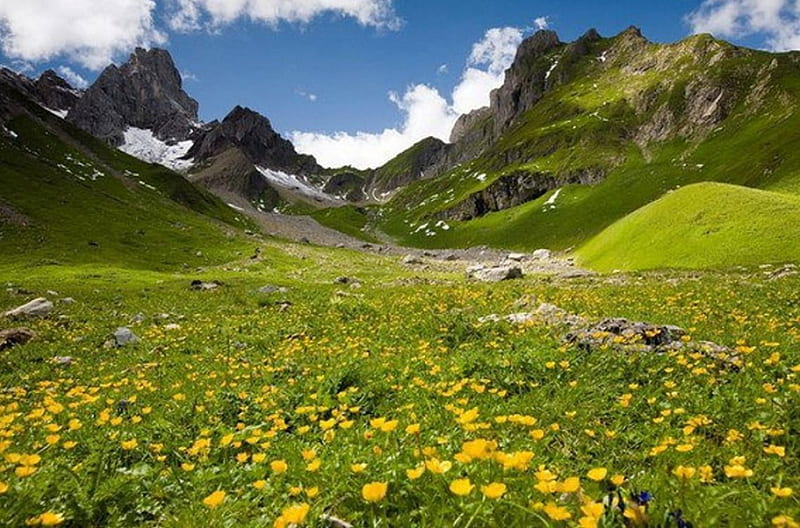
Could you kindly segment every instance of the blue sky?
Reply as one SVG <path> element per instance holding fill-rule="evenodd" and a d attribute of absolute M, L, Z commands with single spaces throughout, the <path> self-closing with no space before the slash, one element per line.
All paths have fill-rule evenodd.
<path fill-rule="evenodd" d="M 738 43 L 756 47 L 777 47 L 776 38 L 793 44 L 792 35 L 777 35 L 783 30 L 759 19 L 759 4 L 793 4 L 794 0 L 623 0 L 613 2 L 538 0 L 353 0 L 297 0 L 296 5 L 308 5 L 308 12 L 264 15 L 278 0 L 226 0 L 231 10 L 226 16 L 202 11 L 205 0 L 106 0 L 104 7 L 120 17 L 109 22 L 100 20 L 96 29 L 70 31 L 60 39 L 48 34 L 48 24 L 62 23 L 71 16 L 85 20 L 94 0 L 26 0 L 32 7 L 25 12 L 0 0 L 0 27 L 4 26 L 0 62 L 35 75 L 49 67 L 76 74 L 91 83 L 107 57 L 124 61 L 127 50 L 138 43 L 154 43 L 170 50 L 180 70 L 186 74 L 185 89 L 200 102 L 202 120 L 221 118 L 236 104 L 249 106 L 269 117 L 277 130 L 290 136 L 292 132 L 381 134 L 385 129 L 398 129 L 404 140 L 396 139 L 388 149 L 417 138 L 407 132 L 410 111 L 398 107 L 397 100 L 421 84 L 435 91 L 419 97 L 439 96 L 449 103 L 454 88 L 460 83 L 474 45 L 486 38 L 489 28 L 516 28 L 528 34 L 541 16 L 567 42 L 592 27 L 609 37 L 634 24 L 652 41 L 669 42 L 683 38 L 697 28 L 711 30 Z M 195 18 L 176 30 L 175 12 L 194 7 Z M 326 144 L 328 149 L 360 149 L 358 142 Z M 324 9 L 324 5 L 358 5 L 358 8 Z M 777 23 L 786 23 L 786 12 L 776 11 Z M 261 11 L 254 13 L 248 2 L 260 5 Z M 138 11 L 131 12 L 130 3 L 139 3 Z M 693 13 L 699 18 L 690 23 L 687 16 Z M 391 91 L 399 95 L 393 102 L 388 95 Z M 28 38 L 41 31 L 41 38 Z M 488 62 L 476 68 L 491 68 Z"/>

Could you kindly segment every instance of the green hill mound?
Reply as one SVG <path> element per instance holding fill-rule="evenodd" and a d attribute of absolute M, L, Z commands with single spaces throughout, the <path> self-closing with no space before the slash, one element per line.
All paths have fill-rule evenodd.
<path fill-rule="evenodd" d="M 609 227 L 580 248 L 577 253 L 581 264 L 603 271 L 616 269 L 635 270 L 662 268 L 720 268 L 792 261 L 800 261 L 800 197 L 718 183 L 699 183 L 679 189 L 637 210 Z"/>

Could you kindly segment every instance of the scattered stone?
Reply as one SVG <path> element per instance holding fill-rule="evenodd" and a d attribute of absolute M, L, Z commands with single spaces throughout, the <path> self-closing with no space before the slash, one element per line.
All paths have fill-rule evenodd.
<path fill-rule="evenodd" d="M 687 333 L 684 329 L 673 325 L 660 325 L 649 323 L 632 321 L 622 318 L 607 318 L 595 323 L 552 304 L 542 304 L 532 313 L 514 313 L 502 317 L 495 314 L 479 318 L 480 323 L 505 321 L 514 324 L 538 323 L 547 326 L 568 331 L 563 335 L 562 341 L 576 346 L 588 352 L 612 349 L 629 353 L 638 352 L 663 353 L 676 350 L 686 350 L 699 353 L 717 361 L 734 371 L 740 368 L 741 358 L 729 348 L 709 341 L 701 341 L 683 340 Z"/>
<path fill-rule="evenodd" d="M 437 253 L 429 251 L 425 250 L 427 251 L 423 251 L 422 255 L 425 257 L 431 258 L 435 258 Z"/>
<path fill-rule="evenodd" d="M 521 268 L 514 266 L 495 266 L 495 267 L 480 269 L 468 274 L 468 278 L 475 279 L 484 282 L 499 282 L 509 280 L 522 278 L 523 274 Z"/>
<path fill-rule="evenodd" d="M 509 260 L 519 262 L 523 261 L 526 257 L 526 255 L 521 253 L 511 253 L 506 256 L 507 260 Z"/>
<path fill-rule="evenodd" d="M 214 290 L 222 286 L 222 282 L 216 281 L 205 282 L 200 280 L 194 280 L 191 282 L 190 289 L 198 291 L 207 291 Z"/>
<path fill-rule="evenodd" d="M 114 339 L 114 343 L 117 347 L 121 347 L 125 346 L 129 344 L 134 344 L 140 341 L 138 337 L 127 327 L 120 327 L 115 331 L 113 335 Z"/>
<path fill-rule="evenodd" d="M 56 356 L 54 357 L 53 357 L 52 361 L 57 364 L 66 366 L 71 364 L 73 362 L 73 358 L 70 356 Z"/>
<path fill-rule="evenodd" d="M 473 274 L 483 270 L 487 268 L 483 265 L 477 264 L 479 265 L 474 265 L 467 267 L 466 272 L 470 278 Z"/>
<path fill-rule="evenodd" d="M 299 241 L 301 243 L 305 244 L 309 244 L 311 243 L 309 239 L 306 237 L 301 237 Z"/>
<path fill-rule="evenodd" d="M 181 328 L 179 324 L 175 323 L 171 323 L 164 326 L 164 330 L 171 331 L 176 330 Z"/>
<path fill-rule="evenodd" d="M 423 264 L 423 262 L 420 258 L 415 255 L 411 254 L 408 254 L 403 258 L 402 263 L 406 265 L 418 265 Z"/>
<path fill-rule="evenodd" d="M 339 284 L 348 284 L 352 282 L 354 282 L 354 280 L 350 278 L 345 276 L 340 276 L 342 277 L 337 277 L 334 281 L 334 283 Z"/>
<path fill-rule="evenodd" d="M 337 245 L 336 243 L 336 248 L 341 249 L 347 248 L 346 247 L 346 245 L 342 243 L 338 243 Z"/>
<path fill-rule="evenodd" d="M 13 328 L 0 331 L 0 351 L 11 348 L 18 345 L 23 345 L 25 344 L 35 337 L 36 334 L 30 329 L 23 327 L 18 328 Z"/>
<path fill-rule="evenodd" d="M 454 261 L 459 260 L 459 257 L 455 254 L 449 254 L 444 257 L 445 262 L 446 261 Z"/>
<path fill-rule="evenodd" d="M 552 258 L 552 252 L 548 249 L 538 249 L 532 253 L 532 258 L 538 260 L 547 260 Z"/>
<path fill-rule="evenodd" d="M 139 324 L 145 321 L 145 315 L 142 313 L 137 313 L 130 321 L 134 324 Z"/>
<path fill-rule="evenodd" d="M 53 297 L 57 297 L 59 296 L 58 292 L 52 290 L 48 290 L 46 293 L 48 296 Z"/>
<path fill-rule="evenodd" d="M 60 303 L 69 305 L 75 303 L 75 300 L 71 297 L 67 297 L 59 300 Z"/>
<path fill-rule="evenodd" d="M 53 303 L 44 298 L 37 298 L 27 303 L 12 310 L 5 312 L 4 317 L 12 318 L 29 317 L 39 317 L 48 315 L 53 310 Z"/>

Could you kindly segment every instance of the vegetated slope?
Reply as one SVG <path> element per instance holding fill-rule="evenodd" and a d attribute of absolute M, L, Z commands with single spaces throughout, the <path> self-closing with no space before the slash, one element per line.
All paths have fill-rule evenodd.
<path fill-rule="evenodd" d="M 602 232 L 577 251 L 580 263 L 606 272 L 614 269 L 635 270 L 662 268 L 728 268 L 733 266 L 800 261 L 800 197 L 738 186 L 716 183 L 700 183 L 677 190 L 627 216 Z"/>
<path fill-rule="evenodd" d="M 238 229 L 250 224 L 217 198 L 164 167 L 145 163 L 112 148 L 55 116 L 24 95 L 7 86 L 0 86 L 0 216 L 0 251 L 4 263 L 98 263 L 170 270 L 180 265 L 197 266 L 227 259 L 243 242 L 237 238 Z"/>
<path fill-rule="evenodd" d="M 649 43 L 636 30 L 630 30 L 607 40 L 590 33 L 572 44 L 553 43 L 525 54 L 524 44 L 500 92 L 516 89 L 519 101 L 534 91 L 533 101 L 511 119 L 500 95 L 493 96 L 493 106 L 465 120 L 448 155 L 460 164 L 438 177 L 413 183 L 400 190 L 384 208 L 379 227 L 403 243 L 426 247 L 466 246 L 480 244 L 526 249 L 541 247 L 563 250 L 584 243 L 617 220 L 677 187 L 701 181 L 715 181 L 790 192 L 800 191 L 800 152 L 795 147 L 799 132 L 800 54 L 775 54 L 740 48 L 702 34 L 671 45 Z"/>

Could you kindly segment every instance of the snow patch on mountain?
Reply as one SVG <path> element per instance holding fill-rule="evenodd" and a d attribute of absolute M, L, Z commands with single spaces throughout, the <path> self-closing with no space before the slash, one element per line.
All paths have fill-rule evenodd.
<path fill-rule="evenodd" d="M 44 109 L 62 119 L 65 119 L 68 113 L 68 110 L 64 109 L 64 110 L 55 109 L 44 106 L 43 107 Z"/>
<path fill-rule="evenodd" d="M 156 163 L 177 171 L 188 170 L 193 164 L 193 160 L 181 159 L 187 154 L 193 143 L 191 140 L 182 141 L 171 145 L 155 137 L 152 131 L 129 126 L 124 133 L 124 144 L 119 147 L 120 150 L 149 163 Z"/>
<path fill-rule="evenodd" d="M 281 171 L 272 170 L 255 165 L 256 170 L 268 181 L 272 184 L 285 189 L 295 191 L 310 197 L 326 200 L 335 200 L 339 198 L 325 193 L 305 181 L 302 177 L 285 173 Z"/>

